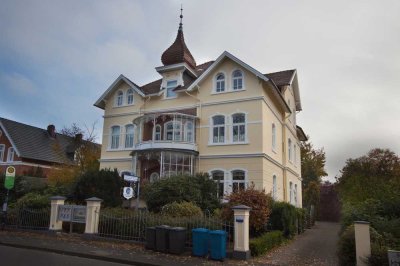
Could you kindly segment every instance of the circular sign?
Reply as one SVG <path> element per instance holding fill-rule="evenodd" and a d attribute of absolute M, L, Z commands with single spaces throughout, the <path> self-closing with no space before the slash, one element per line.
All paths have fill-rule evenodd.
<path fill-rule="evenodd" d="M 13 174 L 15 172 L 15 168 L 13 167 L 9 167 L 8 166 L 7 171 L 9 174 Z"/>

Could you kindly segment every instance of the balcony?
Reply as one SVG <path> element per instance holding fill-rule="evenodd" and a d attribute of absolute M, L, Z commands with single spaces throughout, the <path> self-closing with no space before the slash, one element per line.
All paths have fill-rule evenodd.
<path fill-rule="evenodd" d="M 152 149 L 169 149 L 186 150 L 197 151 L 198 149 L 196 142 L 196 123 L 197 117 L 193 115 L 180 113 L 161 113 L 157 114 L 147 114 L 137 118 L 132 122 L 137 126 L 138 138 L 134 146 L 136 151 Z"/>

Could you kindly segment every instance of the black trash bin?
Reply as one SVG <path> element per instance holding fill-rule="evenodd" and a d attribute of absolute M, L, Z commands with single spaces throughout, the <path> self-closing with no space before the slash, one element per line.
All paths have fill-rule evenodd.
<path fill-rule="evenodd" d="M 169 230 L 169 252 L 175 254 L 182 254 L 185 250 L 186 232 L 186 228 L 180 227 L 171 227 Z"/>
<path fill-rule="evenodd" d="M 154 227 L 147 227 L 146 230 L 146 243 L 145 247 L 148 249 L 154 250 L 156 247 L 156 228 Z"/>
<path fill-rule="evenodd" d="M 170 226 L 166 225 L 162 225 L 160 226 L 156 226 L 156 250 L 160 252 L 168 252 L 169 246 L 169 232 Z"/>

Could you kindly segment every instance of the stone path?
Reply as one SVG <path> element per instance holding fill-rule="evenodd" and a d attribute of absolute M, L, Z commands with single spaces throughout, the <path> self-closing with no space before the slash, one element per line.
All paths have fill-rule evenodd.
<path fill-rule="evenodd" d="M 291 242 L 262 257 L 253 259 L 254 264 L 273 265 L 294 265 L 298 266 L 307 265 L 318 265 L 329 266 L 338 265 L 338 259 L 336 254 L 338 238 L 338 234 L 340 227 L 339 223 L 323 222 L 317 222 L 315 226 L 311 229 L 307 229 L 303 234 L 298 236 Z"/>

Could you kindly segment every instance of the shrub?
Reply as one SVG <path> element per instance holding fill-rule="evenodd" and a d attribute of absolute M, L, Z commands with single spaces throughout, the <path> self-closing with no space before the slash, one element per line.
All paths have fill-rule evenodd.
<path fill-rule="evenodd" d="M 217 197 L 217 190 L 216 183 L 209 178 L 208 174 L 199 173 L 194 176 L 185 175 L 173 176 L 169 178 L 159 180 L 159 181 L 146 185 L 142 192 L 143 197 L 146 201 L 148 209 L 151 211 L 157 212 L 161 211 L 161 207 L 167 204 L 175 202 L 192 202 L 198 206 L 203 210 L 212 210 L 219 207 L 219 200 Z"/>
<path fill-rule="evenodd" d="M 226 220 L 231 221 L 233 218 L 233 214 L 232 207 L 239 205 L 245 205 L 251 208 L 249 221 L 250 231 L 251 234 L 254 235 L 261 233 L 264 229 L 264 225 L 266 224 L 271 212 L 272 199 L 270 195 L 265 194 L 265 190 L 256 190 L 254 184 L 244 190 L 239 190 L 232 193 L 227 197 L 229 201 L 224 207 L 222 211 L 222 217 Z"/>
<path fill-rule="evenodd" d="M 288 238 L 292 237 L 296 234 L 297 230 L 297 221 L 298 215 L 295 207 L 289 203 L 283 202 L 274 202 L 272 206 L 272 213 L 271 213 L 268 226 L 273 230 L 278 230 L 283 231 L 284 236 Z"/>
<path fill-rule="evenodd" d="M 252 256 L 257 256 L 265 254 L 268 251 L 284 242 L 284 239 L 282 231 L 273 231 L 271 232 L 265 233 L 259 237 L 250 240 L 249 245 L 250 250 Z"/>
<path fill-rule="evenodd" d="M 50 202 L 49 195 L 43 195 L 33 192 L 31 192 L 18 199 L 15 205 L 15 207 L 20 208 L 26 208 L 39 209 L 46 208 L 50 207 Z"/>
<path fill-rule="evenodd" d="M 300 208 L 296 208 L 297 219 L 298 229 L 298 234 L 300 234 L 304 232 L 305 231 L 306 223 L 306 209 Z"/>
<path fill-rule="evenodd" d="M 162 208 L 162 213 L 169 216 L 174 217 L 201 217 L 203 214 L 201 209 L 193 203 L 191 202 L 183 202 L 177 203 L 179 202 L 174 202 L 164 205 Z"/>
<path fill-rule="evenodd" d="M 121 190 L 123 186 L 123 180 L 119 175 L 116 169 L 112 170 L 108 169 L 103 169 L 99 171 L 97 170 L 91 170 L 84 173 L 79 177 L 74 190 L 74 194 L 75 200 L 79 203 L 85 203 L 85 199 L 92 197 L 97 197 L 103 200 L 103 205 L 106 207 L 111 207 L 120 206 L 122 202 Z"/>

